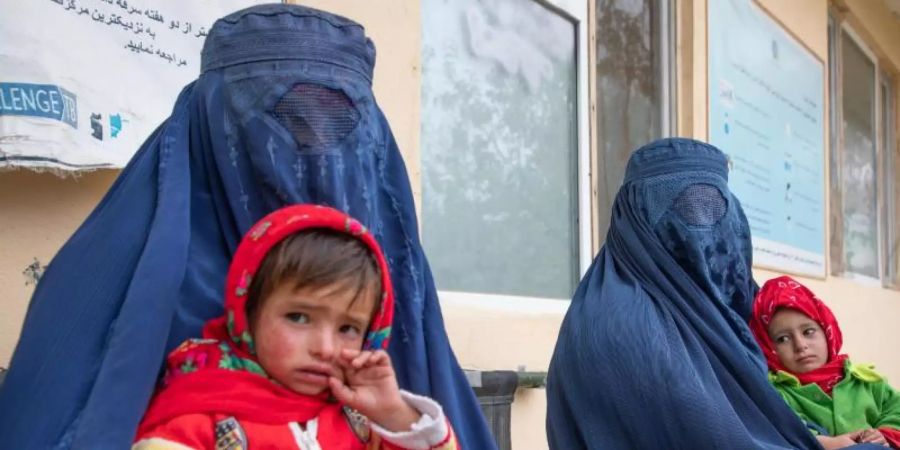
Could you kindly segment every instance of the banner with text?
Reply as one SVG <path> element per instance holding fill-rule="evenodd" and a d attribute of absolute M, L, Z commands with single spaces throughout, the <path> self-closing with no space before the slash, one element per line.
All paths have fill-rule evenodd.
<path fill-rule="evenodd" d="M 180 90 L 199 75 L 200 53 L 206 33 L 217 18 L 262 1 L 254 0 L 0 0 L 0 40 L 4 49 L 0 53 L 0 167 L 24 167 L 69 170 L 123 167 L 142 143 L 168 115 Z"/>

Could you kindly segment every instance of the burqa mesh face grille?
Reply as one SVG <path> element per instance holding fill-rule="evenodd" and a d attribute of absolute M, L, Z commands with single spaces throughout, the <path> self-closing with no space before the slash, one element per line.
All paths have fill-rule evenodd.
<path fill-rule="evenodd" d="M 686 224 L 693 225 L 708 226 L 716 223 L 724 216 L 727 210 L 727 203 L 719 189 L 712 185 L 706 184 L 693 184 L 684 189 L 681 194 L 677 197 L 673 205 L 675 211 Z"/>
<path fill-rule="evenodd" d="M 274 116 L 293 135 L 301 150 L 305 150 L 332 146 L 338 143 L 355 128 L 360 118 L 350 99 L 341 91 L 314 84 L 297 84 L 279 100 L 274 109 Z"/>

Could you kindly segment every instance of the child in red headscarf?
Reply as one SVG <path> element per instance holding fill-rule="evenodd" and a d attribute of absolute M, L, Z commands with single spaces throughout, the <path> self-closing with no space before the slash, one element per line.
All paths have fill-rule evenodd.
<path fill-rule="evenodd" d="M 852 364 L 846 354 L 840 354 L 843 336 L 831 310 L 807 288 L 787 275 L 767 281 L 754 301 L 750 327 L 767 360 L 770 381 L 790 406 L 804 421 L 824 427 L 832 436 L 817 436 L 824 448 L 839 448 L 865 442 L 900 448 L 900 396 L 871 366 Z"/>
<path fill-rule="evenodd" d="M 205 324 L 203 338 L 188 340 L 168 356 L 166 374 L 139 427 L 133 450 L 194 449 L 298 448 L 304 450 L 341 449 L 457 449 L 451 428 L 438 403 L 400 390 L 386 349 L 393 315 L 393 294 L 387 265 L 376 241 L 359 222 L 329 207 L 297 205 L 275 211 L 253 226 L 238 247 L 227 276 L 224 315 Z"/>

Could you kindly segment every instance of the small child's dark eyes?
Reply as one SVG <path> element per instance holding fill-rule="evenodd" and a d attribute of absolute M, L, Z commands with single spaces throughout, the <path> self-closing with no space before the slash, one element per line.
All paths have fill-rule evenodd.
<path fill-rule="evenodd" d="M 778 336 L 775 338 L 775 342 L 779 344 L 781 344 L 787 342 L 789 338 L 787 337 L 789 336 Z"/>
<path fill-rule="evenodd" d="M 817 330 L 814 328 L 808 328 L 804 330 L 804 335 L 807 336 L 811 336 L 815 334 Z"/>
<path fill-rule="evenodd" d="M 360 333 L 360 329 L 355 326 L 351 325 L 344 325 L 340 327 L 340 332 L 342 333 L 349 334 L 353 334 L 355 335 Z"/>
<path fill-rule="evenodd" d="M 287 319 L 293 322 L 300 323 L 307 323 L 309 320 L 309 316 L 303 313 L 287 313 L 285 316 Z"/>

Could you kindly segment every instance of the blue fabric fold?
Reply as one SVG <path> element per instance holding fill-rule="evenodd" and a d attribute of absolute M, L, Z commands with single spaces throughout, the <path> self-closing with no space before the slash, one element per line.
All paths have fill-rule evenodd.
<path fill-rule="evenodd" d="M 549 370 L 547 432 L 551 449 L 675 449 L 724 448 L 735 449 L 820 448 L 816 440 L 768 383 L 764 360 L 745 322 L 757 287 L 751 274 L 752 256 L 750 229 L 739 202 L 727 188 L 727 159 L 718 149 L 698 141 L 666 138 L 638 149 L 630 159 L 623 184 L 613 206 L 611 224 L 606 243 L 580 283 L 562 325 Z"/>
<path fill-rule="evenodd" d="M 466 449 L 496 448 L 477 402 L 447 340 L 433 280 L 421 246 L 411 189 L 403 160 L 385 118 L 376 103 L 370 86 L 376 51 L 361 26 L 345 18 L 301 6 L 276 4 L 247 8 L 217 21 L 205 42 L 201 76 L 180 94 L 170 117 L 147 140 L 94 211 L 54 257 L 34 294 L 8 374 L 0 391 L 0 448 L 58 448 L 127 449 L 156 383 L 165 355 L 186 338 L 198 336 L 204 321 L 222 314 L 222 293 L 228 262 L 245 230 L 270 211 L 294 203 L 320 203 L 345 211 L 365 224 L 379 240 L 389 264 L 396 293 L 395 333 L 389 349 L 402 388 L 439 400 Z"/>

